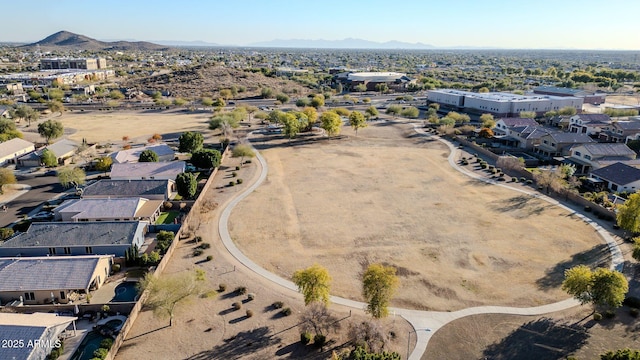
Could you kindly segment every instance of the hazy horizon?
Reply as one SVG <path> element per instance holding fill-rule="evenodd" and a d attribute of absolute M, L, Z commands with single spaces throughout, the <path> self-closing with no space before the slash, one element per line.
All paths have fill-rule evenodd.
<path fill-rule="evenodd" d="M 166 0 L 129 2 L 122 0 L 115 0 L 105 5 L 71 0 L 52 6 L 48 5 L 33 12 L 33 3 L 13 2 L 1 5 L 5 14 L 28 14 L 28 27 L 23 16 L 5 16 L 4 28 L 15 30 L 0 35 L 0 42 L 35 42 L 59 31 L 64 30 L 101 40 L 129 40 L 159 42 L 205 42 L 223 46 L 248 46 L 276 40 L 291 40 L 338 41 L 346 39 L 358 39 L 380 43 L 395 41 L 415 44 L 419 43 L 439 48 L 535 49 L 565 50 L 640 50 L 640 25 L 634 17 L 640 10 L 640 0 L 612 0 L 603 5 L 601 1 L 587 0 L 576 2 L 543 0 L 514 2 L 498 0 L 455 0 L 436 2 L 407 0 L 395 8 L 387 2 L 373 0 L 363 4 L 330 0 L 314 5 L 291 0 L 271 1 L 267 3 L 254 0 L 242 0 L 234 2 L 200 2 L 189 0 L 177 3 Z"/>

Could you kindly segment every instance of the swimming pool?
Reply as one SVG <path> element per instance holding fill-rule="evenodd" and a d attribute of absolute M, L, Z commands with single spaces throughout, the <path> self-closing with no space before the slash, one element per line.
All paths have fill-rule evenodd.
<path fill-rule="evenodd" d="M 137 282 L 129 281 L 124 281 L 116 286 L 114 290 L 115 296 L 111 300 L 111 302 L 131 302 L 136 301 L 138 297 L 138 293 Z"/>
<path fill-rule="evenodd" d="M 70 357 L 70 360 L 89 360 L 94 358 L 94 353 L 100 346 L 101 340 L 107 338 L 96 331 L 91 331 L 86 334 L 75 353 Z"/>

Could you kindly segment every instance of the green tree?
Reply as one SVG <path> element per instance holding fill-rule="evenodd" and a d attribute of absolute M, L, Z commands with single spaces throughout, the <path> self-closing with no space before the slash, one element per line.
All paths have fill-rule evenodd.
<path fill-rule="evenodd" d="M 395 116 L 399 115 L 402 111 L 402 107 L 398 105 L 389 105 L 386 110 L 386 114 L 390 114 Z"/>
<path fill-rule="evenodd" d="M 227 105 L 224 99 L 220 97 L 215 99 L 212 104 L 213 106 L 218 108 L 222 108 Z"/>
<path fill-rule="evenodd" d="M 283 133 L 289 137 L 289 139 L 293 138 L 299 133 L 300 129 L 300 124 L 298 120 L 295 115 L 289 112 L 290 113 L 283 113 L 280 121 L 283 125 Z"/>
<path fill-rule="evenodd" d="M 139 284 L 140 290 L 149 290 L 149 296 L 146 301 L 145 305 L 152 309 L 157 316 L 169 316 L 170 321 L 168 325 L 172 326 L 175 309 L 178 304 L 196 296 L 203 294 L 206 290 L 203 269 L 195 272 L 184 272 L 176 274 L 164 275 L 156 277 L 153 273 L 147 273 L 144 278 Z"/>
<path fill-rule="evenodd" d="M 124 95 L 118 90 L 111 90 L 108 96 L 113 100 L 120 100 L 124 99 Z"/>
<path fill-rule="evenodd" d="M 354 87 L 354 91 L 359 92 L 366 92 L 367 90 L 367 88 L 365 84 L 359 84 Z"/>
<path fill-rule="evenodd" d="M 31 126 L 31 122 L 38 119 L 40 114 L 38 111 L 26 105 L 19 105 L 11 114 L 11 116 L 19 119 L 23 119 L 27 120 L 28 125 L 26 126 Z"/>
<path fill-rule="evenodd" d="M 209 129 L 214 130 L 219 129 L 223 130 L 227 128 L 234 129 L 240 126 L 240 119 L 232 113 L 225 113 L 213 116 L 209 121 Z"/>
<path fill-rule="evenodd" d="M 13 171 L 7 168 L 0 168 L 0 194 L 1 192 L 2 194 L 4 185 L 9 184 L 15 184 L 17 181 Z"/>
<path fill-rule="evenodd" d="M 379 83 L 375 85 L 376 92 L 377 91 L 381 94 L 382 94 L 388 91 L 389 89 L 387 85 L 388 84 L 383 83 Z"/>
<path fill-rule="evenodd" d="M 432 103 L 427 107 L 435 109 L 436 111 L 437 112 L 440 108 L 440 104 L 438 103 Z"/>
<path fill-rule="evenodd" d="M 221 154 L 218 150 L 208 149 L 202 149 L 192 153 L 191 161 L 193 165 L 198 168 L 205 169 L 211 169 L 219 166 L 221 159 Z"/>
<path fill-rule="evenodd" d="M 634 193 L 628 197 L 624 204 L 618 207 L 616 216 L 617 220 L 617 224 L 623 229 L 628 232 L 632 233 L 636 233 L 640 232 L 640 193 Z"/>
<path fill-rule="evenodd" d="M 60 183 L 64 188 L 68 188 L 74 186 L 77 190 L 80 185 L 84 184 L 86 180 L 86 176 L 85 172 L 81 169 L 76 167 L 65 167 L 58 170 L 58 178 Z"/>
<path fill-rule="evenodd" d="M 365 114 L 368 120 L 369 119 L 374 118 L 374 117 L 377 118 L 379 114 L 378 110 L 373 106 L 369 106 L 365 111 Z"/>
<path fill-rule="evenodd" d="M 4 228 L 0 228 L 0 240 L 5 240 L 9 238 L 14 235 L 15 231 L 11 228 L 6 227 Z"/>
<path fill-rule="evenodd" d="M 54 120 L 50 119 L 38 124 L 38 132 L 41 136 L 45 138 L 48 144 L 51 140 L 62 136 L 64 132 L 64 128 L 61 122 Z"/>
<path fill-rule="evenodd" d="M 274 93 L 273 89 L 266 87 L 265 87 L 261 89 L 261 97 L 265 99 L 272 98 Z"/>
<path fill-rule="evenodd" d="M 353 111 L 349 116 L 350 127 L 351 126 L 355 132 L 357 137 L 358 131 L 358 129 L 362 128 L 367 127 L 366 119 L 364 115 L 361 112 L 357 111 Z"/>
<path fill-rule="evenodd" d="M 584 265 L 578 265 L 565 271 L 565 278 L 561 288 L 583 304 L 590 303 L 599 306 L 605 305 L 612 308 L 620 307 L 628 290 L 628 283 L 624 275 L 617 271 L 604 268 L 599 268 L 593 271 L 588 267 Z"/>
<path fill-rule="evenodd" d="M 220 95 L 224 100 L 228 100 L 232 98 L 232 91 L 229 89 L 224 89 L 220 90 Z"/>
<path fill-rule="evenodd" d="M 404 117 L 409 118 L 418 118 L 419 114 L 419 110 L 415 107 L 411 106 L 406 108 L 401 111 L 401 115 Z"/>
<path fill-rule="evenodd" d="M 302 98 L 296 100 L 295 105 L 298 107 L 304 107 L 309 106 L 310 103 L 311 102 L 306 99 Z"/>
<path fill-rule="evenodd" d="M 0 143 L 14 138 L 22 138 L 23 134 L 19 131 L 16 128 L 15 122 L 12 120 L 0 118 Z"/>
<path fill-rule="evenodd" d="M 105 173 L 109 171 L 110 170 L 113 163 L 113 159 L 109 156 L 104 156 L 98 158 L 95 165 L 96 169 Z"/>
<path fill-rule="evenodd" d="M 307 117 L 307 129 L 304 130 L 310 130 L 313 125 L 317 122 L 318 118 L 318 114 L 316 108 L 308 106 L 305 106 L 302 111 Z"/>
<path fill-rule="evenodd" d="M 49 101 L 61 101 L 64 96 L 64 91 L 60 89 L 49 89 L 47 92 L 47 97 Z"/>
<path fill-rule="evenodd" d="M 295 271 L 293 275 L 292 280 L 304 297 L 305 305 L 309 305 L 313 302 L 321 302 L 326 306 L 329 304 L 330 286 L 332 279 L 327 269 L 317 264 L 315 264 L 306 269 Z"/>
<path fill-rule="evenodd" d="M 486 93 L 490 92 L 489 88 L 485 87 L 482 87 L 478 89 L 478 92 L 481 93 Z"/>
<path fill-rule="evenodd" d="M 339 135 L 342 125 L 342 120 L 338 114 L 334 112 L 330 111 L 325 111 L 320 117 L 321 126 L 327 133 L 330 136 Z"/>
<path fill-rule="evenodd" d="M 450 111 L 446 116 L 447 117 L 454 120 L 456 124 L 457 123 L 466 123 L 470 121 L 470 117 L 466 114 L 461 114 L 454 111 Z"/>
<path fill-rule="evenodd" d="M 232 151 L 232 156 L 235 157 L 241 157 L 241 166 L 243 166 L 245 157 L 253 158 L 255 155 L 255 153 L 252 147 L 248 145 L 244 144 L 239 144 L 235 146 L 234 147 Z"/>
<path fill-rule="evenodd" d="M 494 119 L 493 115 L 487 113 L 480 116 L 480 122 L 482 123 L 482 127 L 484 128 L 488 128 L 492 129 L 496 126 L 496 122 Z"/>
<path fill-rule="evenodd" d="M 325 97 L 321 94 L 316 94 L 311 100 L 310 105 L 317 109 L 325 105 Z"/>
<path fill-rule="evenodd" d="M 173 105 L 178 106 L 183 106 L 187 104 L 187 100 L 183 99 L 185 98 L 178 97 L 173 100 Z"/>
<path fill-rule="evenodd" d="M 58 113 L 62 114 L 65 110 L 64 106 L 62 102 L 58 100 L 52 100 L 47 103 L 47 107 L 50 111 L 54 113 Z"/>
<path fill-rule="evenodd" d="M 636 237 L 632 239 L 634 244 L 632 250 L 632 256 L 636 261 L 640 261 L 640 237 Z"/>
<path fill-rule="evenodd" d="M 139 156 L 139 162 L 158 162 L 159 160 L 158 154 L 152 150 L 148 149 L 143 151 L 142 151 Z"/>
<path fill-rule="evenodd" d="M 209 97 L 202 97 L 201 100 L 201 104 L 204 106 L 212 106 L 213 104 L 213 99 Z"/>
<path fill-rule="evenodd" d="M 196 176 L 192 173 L 179 173 L 176 178 L 176 186 L 178 194 L 184 198 L 189 199 L 193 198 L 195 196 L 197 189 L 197 180 Z"/>
<path fill-rule="evenodd" d="M 187 153 L 192 153 L 202 148 L 204 141 L 203 135 L 199 132 L 193 132 L 187 131 L 182 134 L 179 138 L 179 149 L 178 147 L 179 152 Z"/>
<path fill-rule="evenodd" d="M 276 96 L 276 100 L 281 102 L 283 104 L 287 103 L 289 101 L 289 97 L 285 94 L 281 93 L 277 95 Z"/>
<path fill-rule="evenodd" d="M 535 119 L 536 117 L 536 112 L 532 111 L 521 111 L 519 115 L 521 119 L 522 118 L 526 118 Z"/>
<path fill-rule="evenodd" d="M 379 319 L 387 316 L 389 303 L 399 285 L 399 281 L 396 275 L 396 268 L 389 266 L 385 266 L 381 264 L 370 264 L 363 275 L 363 295 L 367 303 L 366 311 L 371 314 L 373 318 Z"/>
<path fill-rule="evenodd" d="M 48 149 L 44 149 L 41 154 L 40 159 L 41 157 L 41 163 L 45 165 L 43 166 L 49 167 L 53 167 L 58 165 L 58 161 L 57 158 L 53 152 Z"/>

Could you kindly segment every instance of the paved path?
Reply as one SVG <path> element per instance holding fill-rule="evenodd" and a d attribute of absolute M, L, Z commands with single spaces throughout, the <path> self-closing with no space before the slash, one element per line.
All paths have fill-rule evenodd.
<path fill-rule="evenodd" d="M 408 335 L 416 334 L 416 345 L 410 355 L 408 360 L 420 360 L 425 351 L 430 339 L 436 331 L 450 322 L 471 315 L 488 314 L 539 315 L 564 310 L 580 304 L 574 298 L 541 306 L 525 308 L 494 306 L 485 306 L 468 308 L 453 312 L 424 311 L 394 308 L 389 309 L 409 321 L 415 330 Z M 231 212 L 236 205 L 259 187 L 266 178 L 268 171 L 268 165 L 260 153 L 254 149 L 260 168 L 260 175 L 256 182 L 243 191 L 226 206 L 219 219 L 219 232 L 221 240 L 227 249 L 238 261 L 257 274 L 289 290 L 297 291 L 297 287 L 290 281 L 282 278 L 266 270 L 244 255 L 236 246 L 232 240 L 228 230 L 228 223 Z M 426 133 L 414 123 L 415 132 L 425 136 L 430 136 L 446 144 L 451 151 L 448 160 L 452 167 L 466 175 L 479 180 L 517 191 L 542 199 L 567 210 L 578 216 L 595 228 L 607 243 L 612 254 L 612 267 L 621 271 L 624 260 L 622 254 L 615 241 L 608 232 L 593 221 L 552 199 L 536 192 L 511 187 L 491 180 L 469 171 L 458 165 L 456 161 L 459 150 L 449 142 L 442 139 L 438 136 Z M 364 309 L 367 304 L 340 297 L 332 296 L 330 302 L 358 309 Z"/>

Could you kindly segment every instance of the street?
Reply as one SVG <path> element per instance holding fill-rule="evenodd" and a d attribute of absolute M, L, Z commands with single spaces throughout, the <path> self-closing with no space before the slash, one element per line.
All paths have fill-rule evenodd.
<path fill-rule="evenodd" d="M 35 177 L 17 181 L 21 184 L 25 184 L 31 186 L 31 190 L 19 197 L 6 204 L 8 208 L 7 212 L 0 212 L 0 227 L 4 227 L 10 224 L 26 215 L 44 202 L 63 192 L 63 188 L 59 183 L 58 178 L 54 176 L 39 176 Z"/>

